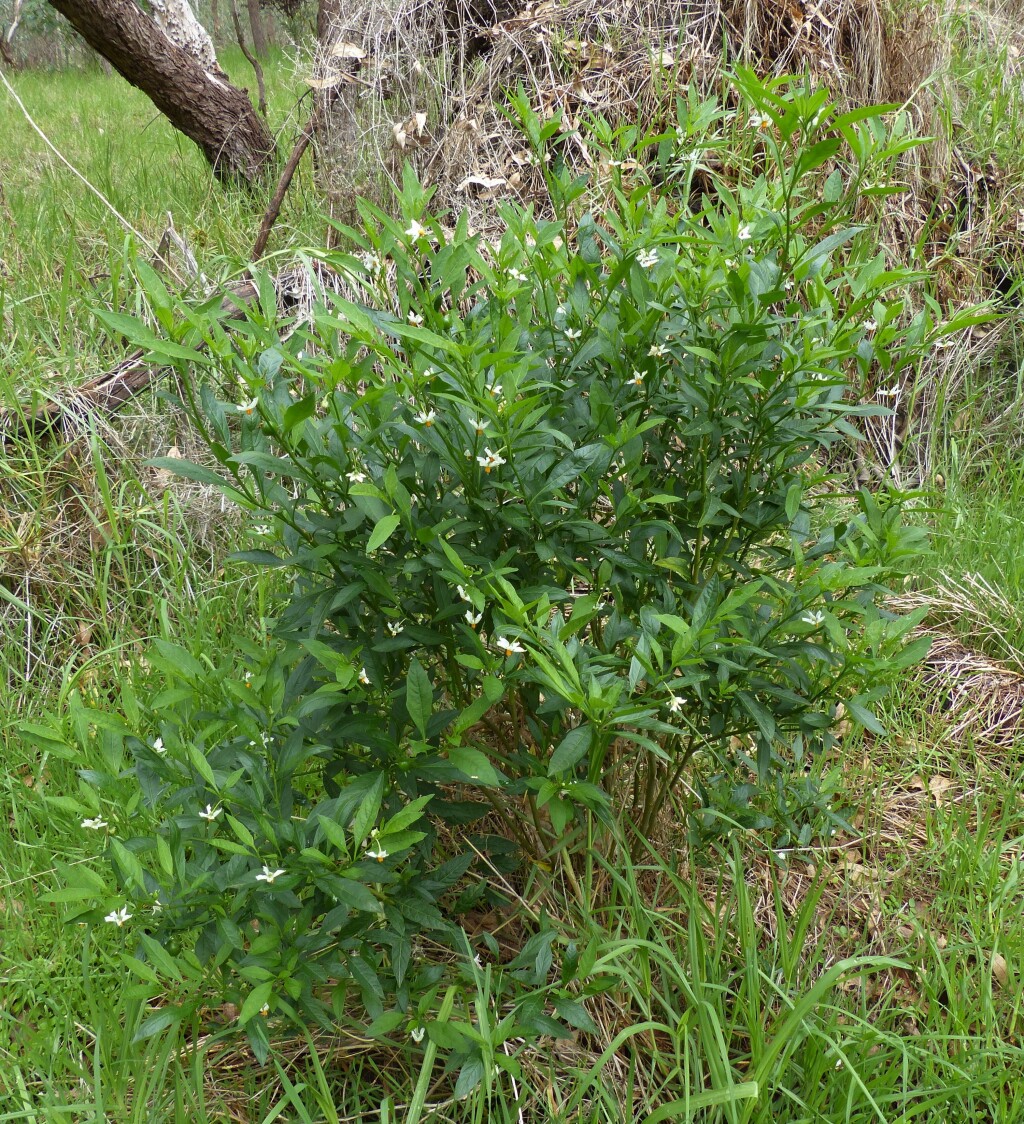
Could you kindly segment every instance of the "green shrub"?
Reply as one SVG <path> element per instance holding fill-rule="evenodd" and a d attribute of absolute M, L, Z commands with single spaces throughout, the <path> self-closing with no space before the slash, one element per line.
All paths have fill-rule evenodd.
<path fill-rule="evenodd" d="M 510 873 L 523 856 L 575 876 L 573 861 L 603 831 L 643 837 L 684 782 L 709 802 L 693 819 L 698 839 L 726 819 L 764 827 L 775 804 L 774 842 L 808 841 L 823 822 L 803 764 L 832 746 L 837 704 L 874 731 L 873 704 L 895 672 L 921 656 L 921 644 L 902 647 L 911 623 L 887 613 L 880 596 L 915 563 L 922 535 L 901 525 L 899 496 L 845 495 L 835 468 L 858 438 L 855 419 L 880 409 L 859 401 L 868 374 L 892 377 L 917 360 L 934 332 L 925 313 L 912 317 L 895 292 L 912 278 L 887 268 L 868 228 L 849 224 L 863 191 L 887 190 L 906 140 L 886 134 L 877 108 L 839 116 L 823 94 L 740 77 L 750 105 L 737 120 L 714 104 L 681 103 L 676 135 L 612 134 L 598 121 L 588 139 L 608 177 L 570 182 L 558 154 L 577 138 L 533 116 L 521 95 L 511 105 L 547 175 L 556 217 L 539 220 L 528 206 L 500 206 L 501 240 L 487 244 L 461 215 L 450 230 L 428 212 L 429 190 L 407 176 L 395 219 L 365 203 L 351 252 L 317 255 L 349 283 L 349 298 L 326 294 L 308 320 L 281 326 L 269 278 L 242 322 L 225 326 L 214 311 L 176 306 L 148 273 L 147 293 L 170 343 L 123 316 L 103 319 L 178 370 L 189 414 L 224 473 L 167 459 L 160 466 L 217 486 L 254 517 L 245 563 L 282 568 L 289 587 L 265 647 L 224 642 L 200 654 L 159 642 L 151 660 L 164 685 L 147 707 L 162 744 L 119 732 L 155 827 L 110 847 L 129 913 L 158 903 L 141 950 L 159 975 L 214 973 L 245 993 L 240 1019 L 266 1048 L 261 1011 L 329 1022 L 357 991 L 378 1033 L 426 1021 L 445 971 L 422 952 L 421 937 L 462 949 L 453 918 L 498 893 L 491 872 Z M 729 123 L 746 136 L 751 173 L 731 188 L 713 170 Z M 124 787 L 114 769 L 96 781 L 98 816 Z M 516 1034 L 550 1033 L 550 1018 L 530 1007 Z M 647 166 L 664 182 L 657 192 L 642 174 Z"/>

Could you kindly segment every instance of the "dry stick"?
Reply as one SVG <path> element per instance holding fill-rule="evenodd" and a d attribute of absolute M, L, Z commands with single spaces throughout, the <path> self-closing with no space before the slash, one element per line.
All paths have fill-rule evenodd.
<path fill-rule="evenodd" d="M 259 111 L 266 120 L 268 114 L 264 78 L 262 67 L 257 58 L 249 52 L 241 25 L 236 0 L 231 0 L 231 9 L 232 19 L 236 34 L 237 41 L 244 56 L 253 68 L 257 82 L 259 98 Z"/>
<path fill-rule="evenodd" d="M 315 108 L 308 122 L 302 131 L 282 172 L 273 196 L 264 215 L 257 237 L 250 255 L 250 260 L 255 261 L 263 254 L 273 227 L 279 215 L 284 199 L 301 159 L 319 126 L 319 111 Z M 339 94 L 337 85 L 329 93 L 323 107 L 325 113 Z"/>

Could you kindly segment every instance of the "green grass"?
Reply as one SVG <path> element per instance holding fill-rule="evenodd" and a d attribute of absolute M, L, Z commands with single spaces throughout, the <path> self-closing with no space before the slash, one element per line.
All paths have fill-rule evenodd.
<path fill-rule="evenodd" d="M 161 493 L 141 461 L 186 437 L 172 408 L 147 397 L 120 423 L 97 426 L 69 446 L 27 440 L 0 453 L 0 765 L 0 1122 L 304 1122 L 529 1121 L 657 1124 L 664 1121 L 1010 1124 L 1024 1120 L 1022 856 L 1024 852 L 1024 763 L 1019 752 L 945 737 L 939 702 L 913 678 L 887 702 L 885 738 L 850 737 L 826 769 L 853 826 L 844 851 L 811 848 L 777 858 L 756 835 L 698 864 L 672 833 L 634 866 L 595 860 L 595 884 L 557 898 L 539 882 L 523 905 L 534 912 L 557 901 L 556 923 L 562 935 L 594 950 L 594 972 L 606 990 L 590 1004 L 601 1033 L 535 1049 L 499 1039 L 502 993 L 494 964 L 452 993 L 451 1010 L 474 1024 L 486 1046 L 484 1080 L 467 1101 L 455 1103 L 440 1059 L 404 1040 L 369 1045 L 346 1035 L 303 1040 L 279 1027 L 279 1060 L 260 1069 L 219 1017 L 216 995 L 196 1027 L 133 1041 L 146 1012 L 126 965 L 121 931 L 65 924 L 64 872 L 95 861 L 97 836 L 80 828 L 68 800 L 83 789 L 76 763 L 38 753 L 16 735 L 18 724 L 65 711 L 72 691 L 118 705 L 125 683 L 144 681 L 146 647 L 157 634 L 200 647 L 250 621 L 255 638 L 273 593 L 260 579 L 223 563 L 234 542 L 231 522 L 199 492 Z M 2 93 L 0 171 L 0 402 L 84 380 L 120 356 L 90 314 L 94 305 L 133 310 L 137 291 L 128 263 L 139 246 L 88 189 L 56 161 Z M 14 75 L 19 95 L 57 146 L 147 240 L 159 239 L 169 209 L 211 278 L 236 272 L 254 237 L 264 203 L 217 187 L 197 149 L 169 129 L 143 97 L 118 79 L 87 73 Z M 921 513 L 934 529 L 934 554 L 918 583 L 926 593 L 943 574 L 981 573 L 999 596 L 958 617 L 961 636 L 1004 657 L 1024 652 L 1024 460 L 1018 435 L 1019 361 L 1011 355 L 952 391 L 929 438 L 944 483 Z M 980 51 L 963 62 L 957 85 L 979 155 L 1001 152 L 1020 132 L 980 105 L 995 73 Z M 302 182 L 290 197 L 272 246 L 319 236 L 313 197 Z M 272 122 L 288 137 L 298 76 L 280 54 L 267 66 Z M 244 61 L 227 54 L 227 70 L 249 85 Z M 1000 108 L 1019 119 L 1018 95 L 1007 89 Z"/>

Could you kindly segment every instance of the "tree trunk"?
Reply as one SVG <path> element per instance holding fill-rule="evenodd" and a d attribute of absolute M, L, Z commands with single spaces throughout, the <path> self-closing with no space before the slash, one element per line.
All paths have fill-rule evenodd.
<path fill-rule="evenodd" d="M 253 107 L 246 92 L 233 87 L 221 73 L 206 69 L 199 60 L 174 42 L 131 0 L 49 0 L 52 6 L 64 15 L 90 46 L 109 61 L 127 81 L 144 92 L 175 127 L 199 145 L 219 179 L 253 184 L 272 171 L 274 140 Z M 186 2 L 182 6 L 192 15 Z"/>
<path fill-rule="evenodd" d="M 11 45 L 15 33 L 20 22 L 23 0 L 14 0 L 11 22 L 6 30 L 0 28 L 0 55 L 5 63 L 13 69 L 16 68 L 16 62 Z"/>
<path fill-rule="evenodd" d="M 222 34 L 222 27 L 219 4 L 219 0 L 211 0 L 212 38 L 215 44 L 220 41 Z"/>
<path fill-rule="evenodd" d="M 251 29 L 254 52 L 258 58 L 265 58 L 267 54 L 267 40 L 259 4 L 259 0 L 247 0 L 248 16 Z"/>

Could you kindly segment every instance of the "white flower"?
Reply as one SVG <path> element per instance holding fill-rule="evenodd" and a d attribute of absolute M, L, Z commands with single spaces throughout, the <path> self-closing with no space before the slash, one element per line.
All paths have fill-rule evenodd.
<path fill-rule="evenodd" d="M 92 830 L 104 830 L 110 825 L 101 818 L 96 818 L 87 818 L 81 821 L 81 827 Z"/>
<path fill-rule="evenodd" d="M 475 629 L 479 624 L 482 619 L 482 612 L 478 612 L 474 613 L 472 609 L 468 609 L 464 615 L 465 619 L 470 626 Z"/>
<path fill-rule="evenodd" d="M 272 528 L 266 524 L 256 524 L 251 529 L 251 533 L 258 536 L 269 536 L 272 532 Z"/>
<path fill-rule="evenodd" d="M 222 814 L 223 809 L 220 807 L 215 808 L 208 803 L 204 811 L 198 812 L 200 818 L 212 823 Z"/>
<path fill-rule="evenodd" d="M 366 686 L 370 686 L 370 680 L 367 674 L 365 666 L 359 671 L 358 679 L 360 683 Z"/>
<path fill-rule="evenodd" d="M 264 1003 L 259 1010 L 259 1014 L 263 1017 L 267 1017 L 270 1012 L 270 1008 L 268 1003 Z"/>
<path fill-rule="evenodd" d="M 652 249 L 644 249 L 637 256 L 637 263 L 646 269 L 650 269 L 656 266 L 659 260 L 659 256 L 656 250 Z"/>
<path fill-rule="evenodd" d="M 801 618 L 803 622 L 814 627 L 820 626 L 824 621 L 825 617 L 823 611 L 814 611 L 805 615 Z"/>
<path fill-rule="evenodd" d="M 502 386 L 493 382 L 488 384 L 486 388 L 487 392 L 494 398 L 500 397 L 502 392 Z"/>
<path fill-rule="evenodd" d="M 346 474 L 348 480 L 353 483 L 362 483 L 367 479 L 366 474 L 360 471 L 352 471 Z"/>
<path fill-rule="evenodd" d="M 483 963 L 481 957 L 479 953 L 474 955 L 473 961 L 476 967 L 482 969 L 483 967 Z"/>
<path fill-rule="evenodd" d="M 371 252 L 367 252 L 362 255 L 360 259 L 362 264 L 371 274 L 375 274 L 379 273 L 382 267 L 382 263 L 378 254 Z"/>
<path fill-rule="evenodd" d="M 417 220 L 413 220 L 410 226 L 405 232 L 406 236 L 413 240 L 417 240 L 428 236 L 428 230 Z"/>
<path fill-rule="evenodd" d="M 608 166 L 611 168 L 620 168 L 623 163 L 621 160 L 613 158 L 608 161 Z"/>
<path fill-rule="evenodd" d="M 749 128 L 760 131 L 766 130 L 772 127 L 773 121 L 771 117 L 767 115 L 754 113 L 750 118 L 748 124 Z"/>
<path fill-rule="evenodd" d="M 265 882 L 269 885 L 275 882 L 277 878 L 287 872 L 282 868 L 271 870 L 267 864 L 263 864 L 262 873 L 256 875 L 256 880 Z"/>
<path fill-rule="evenodd" d="M 114 924 L 121 928 L 133 916 L 126 906 L 112 912 L 104 917 L 105 922 Z"/>
<path fill-rule="evenodd" d="M 559 304 L 556 309 L 556 315 L 563 317 L 567 315 L 568 310 L 563 304 Z"/>
<path fill-rule="evenodd" d="M 743 241 L 747 241 L 751 239 L 752 235 L 750 224 L 745 224 L 740 227 L 737 233 L 738 240 Z"/>
<path fill-rule="evenodd" d="M 383 847 L 379 847 L 375 850 L 368 849 L 365 853 L 365 856 L 378 862 L 383 862 L 388 856 L 388 852 Z"/>
<path fill-rule="evenodd" d="M 152 748 L 154 752 L 161 756 L 165 755 L 168 752 L 161 737 L 157 737 L 153 744 Z"/>
<path fill-rule="evenodd" d="M 738 263 L 736 259 L 732 258 L 727 258 L 724 260 L 724 264 L 729 270 L 734 270 L 738 268 Z"/>
<path fill-rule="evenodd" d="M 877 323 L 872 319 L 864 320 L 863 327 L 866 333 L 871 334 L 877 329 Z"/>
<path fill-rule="evenodd" d="M 655 344 L 650 347 L 648 354 L 649 356 L 658 358 L 663 357 L 668 354 L 668 350 L 663 344 Z"/>
<path fill-rule="evenodd" d="M 575 329 L 567 328 L 563 330 L 566 338 L 573 341 L 581 337 L 581 329 Z"/>
<path fill-rule="evenodd" d="M 638 388 L 642 386 L 644 379 L 644 374 L 638 370 L 634 370 L 632 376 L 628 381 L 629 383 Z"/>
<path fill-rule="evenodd" d="M 236 411 L 250 416 L 258 407 L 258 398 L 255 398 L 247 402 L 242 403 L 236 406 Z"/>
<path fill-rule="evenodd" d="M 410 1037 L 413 1042 L 417 1044 L 422 1042 L 426 1032 L 425 1027 L 421 1026 L 411 1028 L 410 1033 Z"/>
<path fill-rule="evenodd" d="M 414 310 L 410 310 L 407 316 L 408 323 L 413 326 L 421 326 L 424 322 L 424 317 Z"/>
<path fill-rule="evenodd" d="M 490 423 L 488 419 L 478 419 L 471 417 L 467 418 L 469 426 L 479 435 L 483 434 Z"/>
<path fill-rule="evenodd" d="M 492 451 L 485 446 L 484 455 L 476 458 L 480 466 L 488 473 L 494 468 L 506 463 L 506 460 L 498 453 Z"/>
<path fill-rule="evenodd" d="M 432 409 L 425 411 L 421 411 L 415 415 L 414 420 L 418 423 L 428 428 L 432 426 L 436 417 L 436 411 Z"/>
<path fill-rule="evenodd" d="M 401 633 L 404 629 L 404 625 L 399 621 L 387 621 L 387 628 L 391 636 L 395 637 Z"/>
<path fill-rule="evenodd" d="M 794 282 L 792 278 L 788 278 L 784 283 L 783 287 L 785 291 L 790 292 L 794 287 Z"/>
<path fill-rule="evenodd" d="M 495 642 L 498 649 L 507 657 L 509 657 L 514 654 L 521 654 L 525 652 L 525 648 L 516 640 L 510 641 L 504 637 L 498 637 Z"/>
<path fill-rule="evenodd" d="M 524 283 L 528 280 L 526 274 L 515 268 L 509 269 L 509 278 L 520 283 Z"/>
<path fill-rule="evenodd" d="M 158 898 L 152 902 L 150 907 L 151 913 L 156 914 L 162 912 L 163 906 Z"/>
<path fill-rule="evenodd" d="M 674 694 L 670 694 L 667 704 L 668 708 L 672 713 L 676 713 L 683 709 L 686 700 L 682 697 Z"/>
<path fill-rule="evenodd" d="M 251 671 L 246 670 L 244 674 L 244 686 L 251 689 L 251 683 L 252 675 Z"/>
<path fill-rule="evenodd" d="M 886 388 L 877 388 L 875 392 L 876 396 L 883 397 L 897 397 L 900 392 L 900 387 L 897 385 Z"/>

